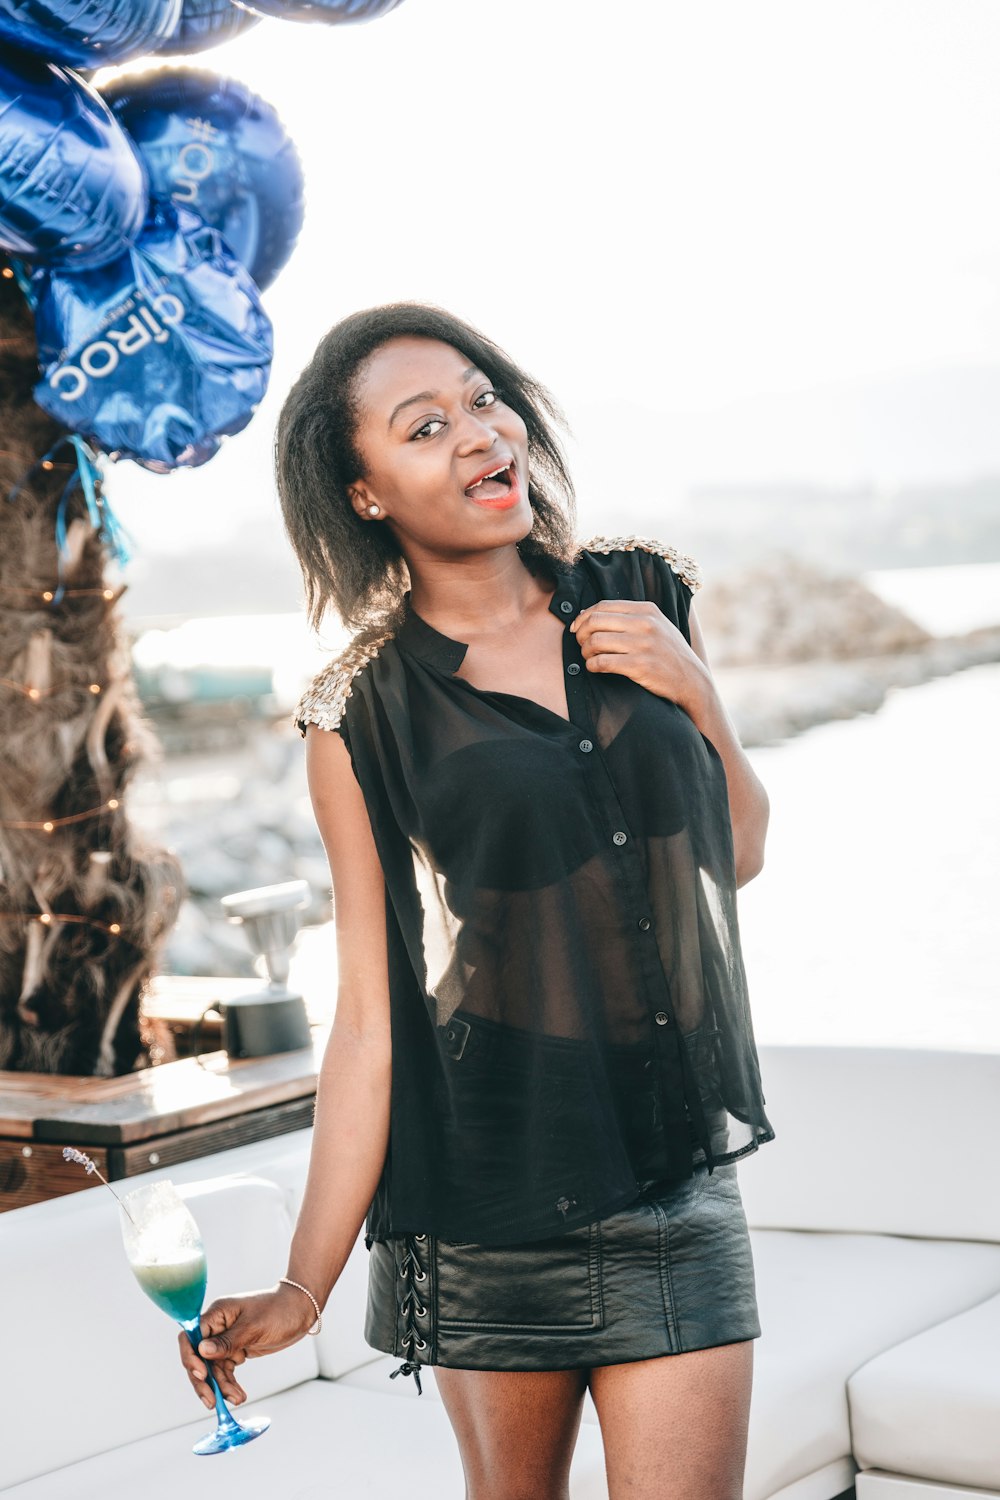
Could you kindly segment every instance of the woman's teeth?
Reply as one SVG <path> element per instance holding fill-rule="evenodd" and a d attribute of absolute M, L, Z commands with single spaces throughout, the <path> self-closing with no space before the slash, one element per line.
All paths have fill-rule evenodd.
<path fill-rule="evenodd" d="M 465 493 L 471 496 L 489 481 L 496 481 L 509 487 L 510 482 L 509 471 L 509 465 L 504 465 L 481 479 L 473 485 L 469 486 Z"/>

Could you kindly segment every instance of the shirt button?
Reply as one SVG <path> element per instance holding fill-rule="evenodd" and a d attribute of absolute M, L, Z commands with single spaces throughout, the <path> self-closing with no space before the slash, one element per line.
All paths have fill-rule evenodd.
<path fill-rule="evenodd" d="M 560 604 L 560 608 L 562 612 L 568 614 L 572 612 L 573 608 L 572 602 L 568 600 L 563 600 Z"/>
<path fill-rule="evenodd" d="M 588 739 L 584 739 L 579 742 L 579 749 L 584 752 L 590 752 L 593 747 L 592 741 Z"/>
<path fill-rule="evenodd" d="M 650 919 L 646 917 L 643 917 L 638 920 L 638 925 L 641 930 L 648 930 L 651 925 Z"/>
<path fill-rule="evenodd" d="M 621 831 L 617 831 L 612 834 L 613 842 L 617 845 L 623 845 L 627 840 L 627 834 Z"/>
<path fill-rule="evenodd" d="M 577 675 L 581 670 L 580 664 L 575 662 L 568 664 L 567 671 L 569 675 Z"/>
<path fill-rule="evenodd" d="M 663 1026 L 669 1024 L 669 1017 L 666 1012 L 658 1011 L 655 1015 L 656 1024 Z"/>

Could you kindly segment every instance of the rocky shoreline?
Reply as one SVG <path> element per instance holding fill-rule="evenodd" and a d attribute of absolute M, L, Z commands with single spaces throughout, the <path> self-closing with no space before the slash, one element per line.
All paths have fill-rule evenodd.
<path fill-rule="evenodd" d="M 904 651 L 846 659 L 713 668 L 713 676 L 745 748 L 778 744 L 815 725 L 877 711 L 890 689 L 908 687 L 976 665 L 1000 661 L 1000 626 L 981 628 L 959 636 L 931 637 L 923 644 Z"/>

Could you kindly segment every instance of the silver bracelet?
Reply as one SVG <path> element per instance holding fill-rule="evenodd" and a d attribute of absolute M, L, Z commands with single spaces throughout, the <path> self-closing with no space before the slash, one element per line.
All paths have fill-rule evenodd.
<path fill-rule="evenodd" d="M 312 1293 L 306 1288 L 286 1277 L 281 1277 L 278 1281 L 297 1288 L 302 1291 L 309 1297 L 313 1304 L 316 1311 L 316 1325 L 306 1331 L 311 1335 L 317 1335 L 320 1333 L 322 1324 L 321 1315 L 318 1303 Z"/>

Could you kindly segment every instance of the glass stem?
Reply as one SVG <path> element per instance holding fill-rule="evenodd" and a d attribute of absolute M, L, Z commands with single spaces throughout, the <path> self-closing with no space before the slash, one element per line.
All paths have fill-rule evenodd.
<path fill-rule="evenodd" d="M 214 1392 L 217 1419 L 222 1428 L 236 1428 L 240 1425 L 229 1410 L 215 1377 L 211 1361 L 199 1353 L 198 1346 L 204 1337 L 200 1330 L 200 1317 L 182 1325 L 196 1353 L 205 1365 L 208 1380 Z"/>

